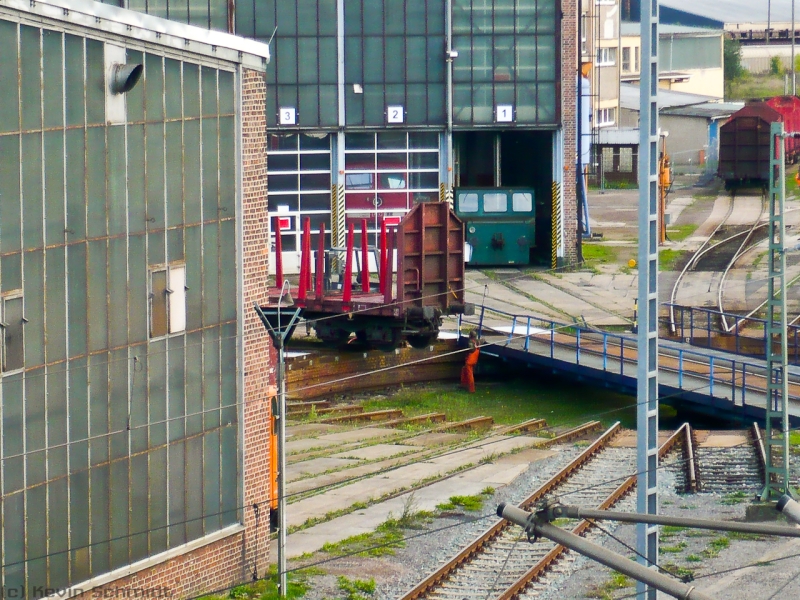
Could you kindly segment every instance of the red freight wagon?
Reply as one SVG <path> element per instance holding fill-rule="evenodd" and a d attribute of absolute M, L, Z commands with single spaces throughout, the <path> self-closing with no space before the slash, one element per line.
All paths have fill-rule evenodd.
<path fill-rule="evenodd" d="M 800 99 L 796 96 L 776 96 L 764 102 L 779 113 L 782 117 L 785 132 L 800 132 Z M 800 139 L 796 138 L 786 138 L 786 161 L 792 163 L 796 162 L 800 153 Z"/>

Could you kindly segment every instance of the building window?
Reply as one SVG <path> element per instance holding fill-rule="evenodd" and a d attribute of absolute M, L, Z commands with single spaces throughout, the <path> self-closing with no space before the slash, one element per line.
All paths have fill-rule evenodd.
<path fill-rule="evenodd" d="M 639 72 L 640 70 L 640 49 L 638 46 L 634 47 L 634 72 Z"/>
<path fill-rule="evenodd" d="M 18 370 L 24 367 L 23 325 L 25 321 L 23 314 L 23 299 L 21 293 L 0 298 L 0 363 L 2 372 Z"/>
<path fill-rule="evenodd" d="M 185 265 L 172 265 L 165 268 L 151 270 L 150 317 L 150 337 L 159 337 L 184 331 L 186 327 L 186 292 Z"/>
<path fill-rule="evenodd" d="M 603 48 L 597 48 L 597 66 L 612 66 L 616 64 L 617 54 L 617 48 Z"/>
<path fill-rule="evenodd" d="M 616 108 L 612 107 L 613 108 L 606 108 L 598 109 L 595 124 L 595 126 L 599 127 L 612 125 L 615 123 L 616 115 Z"/>
<path fill-rule="evenodd" d="M 631 47 L 622 47 L 622 72 L 631 72 Z"/>

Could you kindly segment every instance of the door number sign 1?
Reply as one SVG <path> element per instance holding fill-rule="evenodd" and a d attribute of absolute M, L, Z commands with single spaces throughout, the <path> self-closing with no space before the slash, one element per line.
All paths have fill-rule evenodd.
<path fill-rule="evenodd" d="M 279 110 L 279 125 L 297 125 L 297 113 L 295 107 L 281 107 Z"/>
<path fill-rule="evenodd" d="M 399 105 L 387 105 L 387 123 L 402 124 L 404 121 L 404 107 Z"/>
<path fill-rule="evenodd" d="M 496 107 L 496 122 L 500 123 L 507 122 L 513 122 L 513 105 L 501 105 L 497 104 Z"/>

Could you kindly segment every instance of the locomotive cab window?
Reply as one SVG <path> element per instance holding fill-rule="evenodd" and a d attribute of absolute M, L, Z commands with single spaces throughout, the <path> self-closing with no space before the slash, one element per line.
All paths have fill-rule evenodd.
<path fill-rule="evenodd" d="M 458 195 L 458 210 L 463 213 L 469 213 L 478 212 L 478 195 L 475 193 L 463 193 Z"/>
<path fill-rule="evenodd" d="M 9 296 L 0 299 L 0 371 L 4 372 L 17 370 L 23 368 L 24 364 L 23 325 L 25 321 L 23 311 L 23 297 L 19 295 Z"/>
<path fill-rule="evenodd" d="M 529 212 L 533 209 L 532 200 L 532 193 L 522 193 L 518 192 L 513 194 L 512 199 L 512 207 L 514 212 Z"/>
<path fill-rule="evenodd" d="M 185 265 L 172 265 L 168 267 L 151 271 L 150 316 L 150 327 L 151 337 L 159 337 L 184 331 L 186 327 L 186 292 Z"/>
<path fill-rule="evenodd" d="M 484 212 L 488 213 L 507 212 L 508 208 L 507 203 L 507 194 L 503 193 L 488 193 L 484 195 L 484 207 L 483 205 Z"/>

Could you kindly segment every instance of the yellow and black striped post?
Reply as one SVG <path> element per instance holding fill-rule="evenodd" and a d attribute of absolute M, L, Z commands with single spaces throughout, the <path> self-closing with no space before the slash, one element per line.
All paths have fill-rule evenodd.
<path fill-rule="evenodd" d="M 558 254 L 561 226 L 561 196 L 559 183 L 554 181 L 552 184 L 552 207 L 551 230 L 551 268 L 556 269 L 558 265 Z"/>
<path fill-rule="evenodd" d="M 344 184 L 332 184 L 331 189 L 331 247 L 342 247 L 346 244 L 345 237 L 345 205 Z M 331 268 L 334 271 L 338 270 L 338 259 L 335 253 L 332 256 Z"/>

